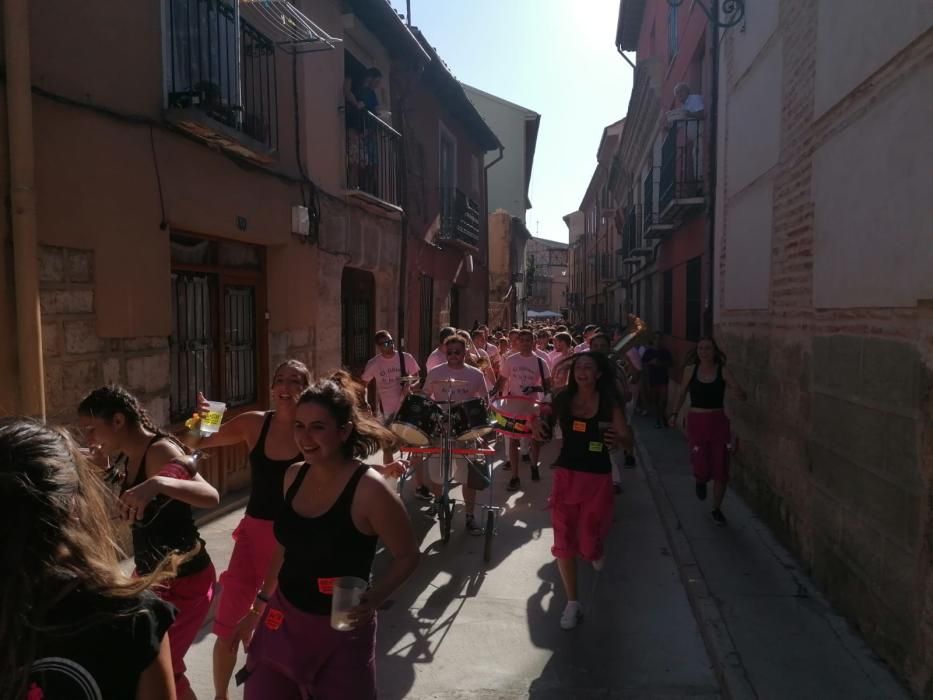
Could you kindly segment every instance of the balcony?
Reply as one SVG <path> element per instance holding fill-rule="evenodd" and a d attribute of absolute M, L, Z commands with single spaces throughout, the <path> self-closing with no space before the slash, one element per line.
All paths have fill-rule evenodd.
<path fill-rule="evenodd" d="M 674 228 L 672 224 L 660 221 L 654 185 L 655 179 L 655 170 L 652 166 L 645 178 L 643 185 L 644 200 L 642 209 L 643 215 L 643 224 L 644 240 L 659 240 L 665 238 Z"/>
<path fill-rule="evenodd" d="M 705 136 L 702 119 L 685 119 L 672 122 L 662 147 L 662 158 L 660 178 L 659 203 L 660 220 L 665 223 L 676 224 L 688 215 L 701 209 L 705 206 L 704 185 L 704 140 Z"/>
<path fill-rule="evenodd" d="M 277 147 L 277 87 L 274 43 L 247 21 L 238 16 L 235 8 L 220 0 L 168 0 L 167 23 L 168 42 L 165 71 L 168 84 L 166 120 L 199 139 L 254 161 L 268 164 L 274 161 L 273 155 Z"/>
<path fill-rule="evenodd" d="M 653 247 L 647 247 L 639 234 L 638 227 L 641 218 L 638 206 L 632 204 L 627 211 L 623 233 L 622 262 L 627 265 L 632 264 L 639 265 L 643 264 L 643 259 L 649 257 L 653 251 Z"/>
<path fill-rule="evenodd" d="M 400 211 L 401 195 L 399 181 L 399 154 L 401 135 L 389 125 L 370 112 L 348 108 L 346 136 L 347 187 L 350 194 L 389 210 Z"/>
<path fill-rule="evenodd" d="M 480 243 L 481 227 L 481 221 L 479 205 L 458 188 L 440 188 L 441 227 L 439 239 L 474 252 L 478 251 Z"/>

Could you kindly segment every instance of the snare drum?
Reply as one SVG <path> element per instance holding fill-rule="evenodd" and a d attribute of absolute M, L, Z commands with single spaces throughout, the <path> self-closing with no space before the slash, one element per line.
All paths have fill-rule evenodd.
<path fill-rule="evenodd" d="M 392 422 L 390 428 L 405 444 L 419 446 L 428 445 L 435 432 L 440 411 L 436 403 L 425 396 L 418 394 L 409 394 L 404 400 Z"/>
<path fill-rule="evenodd" d="M 457 441 L 467 441 L 474 440 L 491 432 L 493 428 L 490 421 L 485 400 L 481 398 L 475 398 L 460 402 L 451 407 L 452 424 L 452 433 Z"/>
<path fill-rule="evenodd" d="M 532 436 L 532 422 L 539 413 L 539 408 L 536 402 L 528 398 L 511 396 L 494 399 L 491 403 L 491 411 L 493 415 L 493 428 L 498 432 L 504 435 L 517 438 L 524 438 Z"/>

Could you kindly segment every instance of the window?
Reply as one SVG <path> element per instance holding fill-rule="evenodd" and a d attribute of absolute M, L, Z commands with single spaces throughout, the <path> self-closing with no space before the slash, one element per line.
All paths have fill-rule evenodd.
<path fill-rule="evenodd" d="M 261 361 L 260 322 L 257 316 L 259 291 L 264 287 L 261 250 L 254 246 L 236 243 L 209 241 L 174 233 L 171 237 L 172 263 L 171 288 L 172 316 L 172 334 L 170 340 L 170 419 L 180 421 L 190 416 L 196 409 L 197 392 L 201 391 L 208 397 L 226 402 L 229 408 L 258 402 L 257 381 Z"/>
<path fill-rule="evenodd" d="M 277 119 L 275 45 L 247 21 L 238 17 L 237 8 L 221 0 L 165 0 L 165 75 L 167 107 L 178 109 L 195 109 L 226 126 L 239 131 L 270 149 L 277 148 Z"/>
<path fill-rule="evenodd" d="M 668 270 L 663 272 L 662 307 L 662 311 L 661 332 L 668 335 L 672 334 L 673 316 L 673 270 Z"/>
<path fill-rule="evenodd" d="M 672 60 L 676 56 L 679 47 L 678 28 L 678 6 L 674 5 L 668 5 L 668 41 L 669 59 Z"/>
<path fill-rule="evenodd" d="M 686 300 L 685 305 L 686 323 L 685 338 L 690 341 L 696 341 L 700 339 L 702 318 L 701 257 L 696 257 L 686 263 Z"/>
<path fill-rule="evenodd" d="M 371 272 L 346 266 L 342 272 L 341 291 L 341 305 L 343 313 L 342 330 L 342 359 L 344 367 L 348 368 L 354 375 L 359 376 L 363 371 L 368 360 L 372 354 L 373 337 L 375 333 L 374 309 L 375 305 L 375 279 Z"/>

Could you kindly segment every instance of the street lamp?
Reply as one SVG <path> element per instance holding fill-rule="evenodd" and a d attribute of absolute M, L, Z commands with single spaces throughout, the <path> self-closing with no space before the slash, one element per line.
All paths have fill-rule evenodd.
<path fill-rule="evenodd" d="M 743 21 L 745 14 L 745 0 L 712 0 L 712 6 L 707 6 L 704 0 L 694 0 L 700 7 L 709 20 L 718 28 L 727 28 L 735 26 Z M 683 4 L 685 0 L 666 0 L 671 7 L 678 7 Z"/>

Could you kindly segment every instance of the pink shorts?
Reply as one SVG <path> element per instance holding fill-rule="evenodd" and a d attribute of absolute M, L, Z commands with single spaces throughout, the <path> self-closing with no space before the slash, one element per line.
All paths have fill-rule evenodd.
<path fill-rule="evenodd" d="M 174 579 L 163 588 L 155 589 L 160 597 L 177 608 L 177 615 L 168 632 L 176 691 L 179 697 L 183 696 L 190 686 L 185 674 L 186 667 L 183 659 L 200 630 L 209 611 L 213 595 L 213 588 L 216 581 L 216 572 L 212 563 L 204 570 L 192 575 Z"/>
<path fill-rule="evenodd" d="M 729 475 L 729 455 L 728 446 L 731 436 L 730 423 L 724 411 L 719 410 L 708 412 L 689 411 L 687 418 L 687 432 L 691 463 L 695 479 L 699 482 L 705 483 L 711 480 L 719 482 L 727 482 Z"/>
<path fill-rule="evenodd" d="M 594 561 L 603 557 L 603 543 L 611 527 L 614 504 L 612 473 L 600 474 L 575 471 L 559 467 L 553 471 L 553 482 L 550 503 L 554 536 L 554 544 L 551 551 L 556 558 L 567 559 L 578 556 L 587 561 Z"/>
<path fill-rule="evenodd" d="M 269 563 L 277 547 L 273 531 L 273 521 L 255 518 L 247 515 L 241 521 L 232 536 L 235 542 L 234 548 L 227 569 L 220 576 L 220 596 L 212 629 L 215 635 L 225 638 L 229 638 L 242 618 L 247 614 L 266 575 Z"/>

